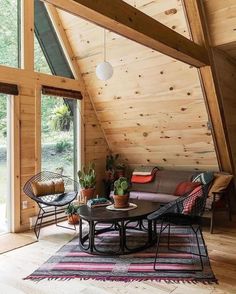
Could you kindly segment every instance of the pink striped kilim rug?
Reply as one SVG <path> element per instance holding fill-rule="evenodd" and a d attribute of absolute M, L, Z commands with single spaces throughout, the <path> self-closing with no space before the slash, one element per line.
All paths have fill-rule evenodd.
<path fill-rule="evenodd" d="M 212 271 L 208 257 L 203 257 L 204 271 L 198 271 L 200 264 L 199 258 L 190 253 L 181 253 L 167 250 L 167 238 L 164 236 L 161 241 L 160 246 L 160 258 L 158 259 L 160 271 L 154 271 L 153 266 L 156 248 L 155 246 L 140 252 L 126 255 L 112 256 L 107 256 L 93 255 L 83 252 L 78 245 L 78 237 L 76 237 L 63 247 L 53 256 L 38 269 L 25 279 L 39 281 L 45 279 L 60 279 L 67 280 L 76 278 L 83 279 L 88 279 L 118 281 L 135 281 L 150 280 L 172 282 L 182 282 L 195 283 L 199 282 L 206 283 L 216 283 L 217 281 Z M 170 243 L 171 247 L 182 251 L 190 249 L 194 253 L 197 248 L 196 240 L 192 235 L 191 230 L 181 227 L 174 227 L 171 232 L 171 236 Z M 118 235 L 115 233 L 105 233 L 97 238 L 96 241 L 100 250 L 110 247 L 114 250 L 118 243 Z M 133 248 L 146 240 L 144 233 L 133 231 L 128 233 L 128 242 L 129 248 Z M 200 241 L 200 246 L 203 254 L 205 255 L 204 249 L 202 241 Z M 195 270 L 191 272 L 186 272 L 186 270 Z"/>

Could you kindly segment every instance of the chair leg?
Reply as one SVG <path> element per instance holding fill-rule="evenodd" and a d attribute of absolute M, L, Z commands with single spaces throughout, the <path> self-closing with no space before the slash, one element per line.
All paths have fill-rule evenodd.
<path fill-rule="evenodd" d="M 199 226 L 196 231 L 195 231 L 193 227 L 192 228 L 192 229 L 195 234 L 196 239 L 197 243 L 198 250 L 199 254 L 198 255 L 200 259 L 201 267 L 201 272 L 203 269 L 203 263 L 201 251 L 198 237 L 198 234 Z"/>
<path fill-rule="evenodd" d="M 232 221 L 231 204 L 230 201 L 230 197 L 229 193 L 227 193 L 226 198 L 228 209 L 229 217 L 229 221 Z"/>
<path fill-rule="evenodd" d="M 66 226 L 60 225 L 58 224 L 57 215 L 57 208 L 56 206 L 54 212 L 55 222 L 56 226 L 67 229 L 74 230 L 76 231 L 76 227 L 74 223 L 73 226 L 75 228 L 73 228 Z"/>
<path fill-rule="evenodd" d="M 40 232 L 42 224 L 42 220 L 44 216 L 45 211 L 40 207 L 39 212 L 37 216 L 36 222 L 34 228 L 34 232 L 38 241 L 40 233 Z M 43 211 L 42 215 L 41 212 L 41 211 Z M 38 228 L 38 232 L 37 230 Z"/>
<path fill-rule="evenodd" d="M 158 237 L 156 251 L 154 263 L 154 270 L 157 271 L 156 267 L 156 263 L 158 256 L 159 251 L 159 247 L 162 231 L 163 226 L 163 222 L 162 220 L 160 231 Z"/>
<path fill-rule="evenodd" d="M 210 228 L 210 233 L 213 234 L 214 221 L 215 213 L 214 208 L 213 206 L 211 213 Z"/>
<path fill-rule="evenodd" d="M 159 250 L 159 246 L 161 238 L 161 235 L 162 233 L 166 228 L 169 224 L 167 225 L 163 228 L 163 223 L 164 223 L 162 220 L 161 225 L 161 226 L 157 241 L 156 254 L 155 253 L 154 265 L 153 267 L 155 271 L 159 271 L 160 270 L 156 268 L 157 261 L 158 257 Z"/>
<path fill-rule="evenodd" d="M 170 224 L 168 224 L 168 234 L 167 239 L 168 247 L 168 251 L 170 248 Z"/>

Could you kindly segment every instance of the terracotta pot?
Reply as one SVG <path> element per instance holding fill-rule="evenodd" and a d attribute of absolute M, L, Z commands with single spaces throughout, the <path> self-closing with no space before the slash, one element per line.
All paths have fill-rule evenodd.
<path fill-rule="evenodd" d="M 77 214 L 74 214 L 66 216 L 68 217 L 68 223 L 71 224 L 75 224 L 79 223 L 80 216 Z"/>
<path fill-rule="evenodd" d="M 114 202 L 114 207 L 117 208 L 125 208 L 129 206 L 129 194 L 125 194 L 127 195 L 115 195 L 113 196 Z"/>
<path fill-rule="evenodd" d="M 83 189 L 79 192 L 81 192 L 81 198 L 82 202 L 88 203 L 87 202 L 88 200 L 94 197 L 95 189 L 96 188 L 86 188 L 88 189 Z"/>

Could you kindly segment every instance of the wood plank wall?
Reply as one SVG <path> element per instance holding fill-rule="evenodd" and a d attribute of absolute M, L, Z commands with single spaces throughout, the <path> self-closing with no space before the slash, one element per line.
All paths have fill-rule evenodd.
<path fill-rule="evenodd" d="M 87 96 L 84 105 L 84 113 L 85 127 L 84 125 L 85 132 L 85 136 L 84 140 L 85 144 L 85 165 L 87 165 L 91 162 L 95 162 L 95 168 L 97 176 L 96 194 L 103 195 L 103 191 L 104 189 L 102 181 L 105 175 L 106 156 L 110 151 L 99 122 L 95 112 L 93 106 Z"/>
<path fill-rule="evenodd" d="M 212 46 L 216 46 L 221 49 L 225 51 L 234 58 L 236 58 L 236 32 L 235 28 L 236 20 L 236 0 L 204 0 L 204 4 L 207 16 L 207 19 L 209 27 L 210 34 L 211 36 Z"/>
<path fill-rule="evenodd" d="M 229 141 L 232 153 L 234 168 L 236 175 L 236 135 L 235 137 L 236 131 L 236 114 L 235 116 L 236 108 L 236 67 L 236 62 L 230 58 L 227 54 L 219 50 L 215 49 L 214 51 L 214 59 L 216 72 L 221 93 L 223 108 L 225 115 L 226 125 L 228 133 Z"/>
<path fill-rule="evenodd" d="M 107 32 L 107 59 L 114 67 L 114 76 L 106 82 L 99 81 L 95 74 L 96 67 L 103 59 L 103 29 L 68 13 L 58 10 L 64 28 L 85 81 L 86 87 L 92 100 L 107 141 L 112 152 L 121 154 L 125 163 L 132 167 L 142 164 L 157 164 L 163 168 L 182 169 L 218 170 L 218 165 L 211 133 L 208 127 L 208 118 L 198 74 L 196 69 L 110 32 Z M 150 1 L 139 0 L 135 1 L 137 8 L 160 21 L 164 24 L 189 38 L 188 30 L 182 8 L 181 1 L 176 0 L 166 1 Z M 126 1 L 133 5 L 133 1 Z"/>
<path fill-rule="evenodd" d="M 33 87 L 27 88 L 23 86 L 20 90 L 20 147 L 19 145 L 20 153 L 20 205 L 21 203 L 20 223 L 21 229 L 29 228 L 29 218 L 35 216 L 37 211 L 36 203 L 24 194 L 22 189 L 26 181 L 31 177 L 37 172 L 37 159 L 38 157 L 36 153 L 37 140 L 36 137 L 36 120 L 37 118 L 36 113 L 39 109 L 36 109 L 36 105 L 35 88 Z M 28 204 L 26 209 L 22 209 L 22 201 L 24 201 L 26 200 Z"/>

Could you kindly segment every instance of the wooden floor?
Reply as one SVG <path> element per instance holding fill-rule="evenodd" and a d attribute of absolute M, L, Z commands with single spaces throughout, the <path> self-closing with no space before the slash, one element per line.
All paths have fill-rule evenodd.
<path fill-rule="evenodd" d="M 188 293 L 195 294 L 203 294 L 236 293 L 236 221 L 229 223 L 222 217 L 221 223 L 226 225 L 218 225 L 214 234 L 210 235 L 206 227 L 204 234 L 210 257 L 213 270 L 219 281 L 219 285 L 204 285 L 200 284 L 196 285 L 188 284 L 169 284 L 149 281 L 124 283 L 125 282 L 103 282 L 90 280 L 86 281 L 75 280 L 67 281 L 44 281 L 37 283 L 30 281 L 23 281 L 22 279 L 31 273 L 54 253 L 63 245 L 73 237 L 74 232 L 52 226 L 43 229 L 40 241 L 22 248 L 0 255 L 0 294 L 41 293 L 45 293 L 49 294 L 58 293 L 64 293 L 103 294 L 107 293 L 132 294 L 152 294 L 156 293 L 165 294 L 169 293 L 176 294 Z"/>

